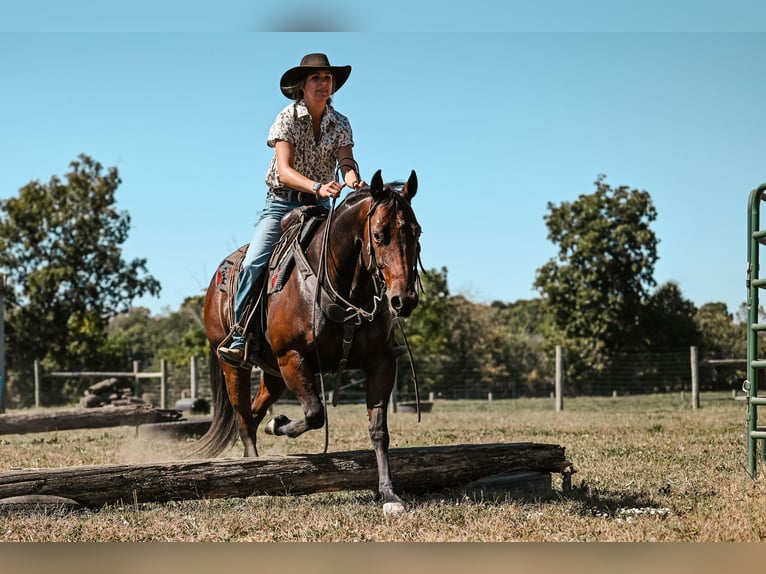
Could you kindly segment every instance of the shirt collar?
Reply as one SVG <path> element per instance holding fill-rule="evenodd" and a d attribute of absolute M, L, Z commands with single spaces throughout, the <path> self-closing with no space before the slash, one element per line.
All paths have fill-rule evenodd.
<path fill-rule="evenodd" d="M 304 117 L 310 115 L 304 100 L 301 99 L 295 103 L 295 107 L 296 111 L 298 117 Z M 322 122 L 323 124 L 327 122 L 334 121 L 336 120 L 336 113 L 332 105 L 328 104 L 326 108 L 325 114 L 323 115 Z"/>

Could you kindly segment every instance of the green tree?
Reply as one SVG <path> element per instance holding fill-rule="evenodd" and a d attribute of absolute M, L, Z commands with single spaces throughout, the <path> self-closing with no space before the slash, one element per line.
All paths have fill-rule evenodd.
<path fill-rule="evenodd" d="M 81 155 L 71 165 L 63 181 L 54 175 L 46 185 L 34 180 L 22 188 L 17 197 L 0 201 L 0 267 L 10 278 L 12 287 L 7 294 L 8 315 L 7 326 L 8 369 L 14 369 L 40 358 L 48 368 L 103 368 L 109 356 L 100 353 L 106 339 L 106 326 L 110 317 L 127 309 L 135 298 L 145 294 L 159 295 L 159 282 L 147 272 L 145 259 L 123 260 L 121 247 L 128 237 L 131 217 L 115 208 L 115 193 L 121 181 L 116 168 L 103 169 L 101 165 L 86 155 Z"/>
<path fill-rule="evenodd" d="M 737 323 L 725 304 L 721 302 L 704 303 L 697 311 L 694 318 L 701 335 L 701 339 L 699 344 L 701 357 L 705 359 L 747 359 L 747 320 Z M 742 381 L 747 378 L 747 370 L 745 364 L 713 366 L 707 369 L 701 369 L 702 384 L 708 384 L 715 389 L 741 389 Z"/>
<path fill-rule="evenodd" d="M 107 339 L 102 348 L 102 352 L 110 357 L 113 363 L 129 370 L 134 360 L 138 361 L 142 369 L 146 369 L 154 363 L 154 357 L 157 350 L 157 339 L 155 335 L 157 318 L 151 316 L 150 309 L 143 307 L 132 307 L 126 312 L 115 316 L 110 319 L 107 328 Z"/>
<path fill-rule="evenodd" d="M 599 175 L 595 183 L 596 189 L 594 193 L 580 195 L 577 200 L 556 205 L 548 203 L 549 212 L 545 217 L 549 240 L 558 245 L 558 256 L 544 264 L 537 272 L 534 286 L 541 294 L 556 328 L 580 362 L 572 368 L 578 371 L 604 368 L 610 356 L 640 346 L 639 320 L 643 303 L 654 283 L 653 275 L 658 241 L 650 225 L 656 218 L 656 212 L 649 193 L 622 186 L 614 188 L 607 184 L 604 175 Z M 568 375 L 577 377 L 571 370 Z"/>
<path fill-rule="evenodd" d="M 204 294 L 185 298 L 178 311 L 156 319 L 155 332 L 155 337 L 157 341 L 157 358 L 164 359 L 176 365 L 188 367 L 191 356 L 204 358 L 208 356 L 210 349 L 205 330 L 203 316 Z"/>
<path fill-rule="evenodd" d="M 443 319 L 449 314 L 450 300 L 446 266 L 439 270 L 431 269 L 422 275 L 423 291 L 420 295 L 418 304 L 411 317 L 407 320 L 406 333 L 413 350 L 423 354 L 431 354 L 443 352 L 448 335 Z"/>
<path fill-rule="evenodd" d="M 658 287 L 646 301 L 641 314 L 640 327 L 643 346 L 647 349 L 659 352 L 699 345 L 701 336 L 695 317 L 697 310 L 694 304 L 683 297 L 680 287 L 676 282 L 670 281 Z"/>
<path fill-rule="evenodd" d="M 694 320 L 701 334 L 700 348 L 705 357 L 709 359 L 744 359 L 747 354 L 747 342 L 746 323 L 737 324 L 724 302 L 712 302 L 702 305 L 696 312 Z"/>
<path fill-rule="evenodd" d="M 472 386 L 479 385 L 487 389 L 500 377 L 507 378 L 507 370 L 493 359 L 492 351 L 499 346 L 498 331 L 492 328 L 492 322 L 496 314 L 495 310 L 489 306 L 473 303 L 461 294 L 451 298 L 449 314 L 443 318 L 448 334 L 446 345 L 447 357 L 446 366 L 447 372 L 457 376 L 450 381 L 450 386 L 462 386 L 470 391 Z"/>
<path fill-rule="evenodd" d="M 497 314 L 493 319 L 491 329 L 497 333 L 492 352 L 495 364 L 503 365 L 507 373 L 505 393 L 512 396 L 527 395 L 541 395 L 548 391 L 553 383 L 553 350 L 547 345 L 545 333 L 549 331 L 549 322 L 540 299 L 520 300 L 508 304 L 497 301 L 491 303 Z"/>
<path fill-rule="evenodd" d="M 182 393 L 190 389 L 190 363 L 192 356 L 202 360 L 198 373 L 200 384 L 206 371 L 205 365 L 210 352 L 202 317 L 204 298 L 204 294 L 185 298 L 179 310 L 152 317 L 145 307 L 132 308 L 126 313 L 115 316 L 109 321 L 107 347 L 112 355 L 119 358 L 120 362 L 130 364 L 137 360 L 141 371 L 159 371 L 162 359 L 166 361 L 169 372 L 167 399 L 169 405 L 181 397 Z M 146 384 L 144 390 L 155 390 Z M 207 393 L 206 389 L 197 389 L 201 393 Z"/>
<path fill-rule="evenodd" d="M 420 390 L 425 392 L 432 391 L 444 385 L 445 364 L 448 360 L 447 345 L 449 335 L 444 318 L 449 315 L 451 306 L 446 267 L 442 267 L 440 270 L 430 269 L 422 275 L 423 291 L 420 295 L 418 305 L 411 316 L 403 326 L 413 354 L 419 377 Z M 412 392 L 410 368 L 406 361 L 399 360 L 399 386 L 406 392 Z"/>

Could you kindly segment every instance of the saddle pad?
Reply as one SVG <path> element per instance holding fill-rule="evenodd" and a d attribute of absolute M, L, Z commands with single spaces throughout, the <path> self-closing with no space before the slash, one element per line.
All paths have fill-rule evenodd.
<path fill-rule="evenodd" d="M 233 293 L 236 281 L 238 278 L 238 272 L 241 263 L 245 256 L 248 245 L 244 245 L 230 256 L 222 261 L 217 270 L 215 281 L 217 287 L 224 292 Z"/>

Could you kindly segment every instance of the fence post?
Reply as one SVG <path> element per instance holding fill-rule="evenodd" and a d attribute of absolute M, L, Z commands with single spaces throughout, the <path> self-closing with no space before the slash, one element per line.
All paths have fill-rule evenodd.
<path fill-rule="evenodd" d="M 691 383 L 692 407 L 693 411 L 699 409 L 700 404 L 699 385 L 699 368 L 697 348 L 696 346 L 691 346 L 690 349 Z"/>
<path fill-rule="evenodd" d="M 160 392 L 160 409 L 166 409 L 166 388 L 167 376 L 168 372 L 167 363 L 165 359 L 161 359 L 161 369 Z"/>
<path fill-rule="evenodd" d="M 190 360 L 190 387 L 191 399 L 193 400 L 197 398 L 197 356 L 192 356 Z"/>
<path fill-rule="evenodd" d="M 41 380 L 40 365 L 39 361 L 35 359 L 34 364 L 34 398 L 35 408 L 40 408 L 40 384 Z"/>
<path fill-rule="evenodd" d="M 139 361 L 135 360 L 132 362 L 133 368 L 134 377 L 135 393 L 136 397 L 140 399 L 142 398 L 142 385 L 140 380 L 138 376 L 139 368 Z"/>
<path fill-rule="evenodd" d="M 562 348 L 558 344 L 555 349 L 555 409 L 557 413 L 563 410 L 563 367 Z"/>

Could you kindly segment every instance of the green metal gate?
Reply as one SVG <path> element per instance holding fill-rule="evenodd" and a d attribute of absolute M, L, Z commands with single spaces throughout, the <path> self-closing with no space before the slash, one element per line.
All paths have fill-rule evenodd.
<path fill-rule="evenodd" d="M 760 440 L 762 458 L 765 454 L 763 447 L 766 437 L 766 427 L 758 427 L 758 408 L 766 404 L 766 397 L 758 394 L 760 374 L 766 367 L 766 360 L 759 352 L 761 343 L 759 334 L 766 331 L 766 323 L 759 322 L 759 290 L 766 288 L 766 278 L 760 277 L 760 247 L 766 245 L 766 229 L 761 229 L 760 212 L 762 203 L 766 198 L 766 183 L 762 185 L 750 193 L 748 209 L 748 257 L 747 280 L 748 297 L 747 362 L 747 378 L 742 388 L 746 392 L 747 408 L 747 443 L 748 471 L 753 478 L 757 473 L 758 445 Z"/>

